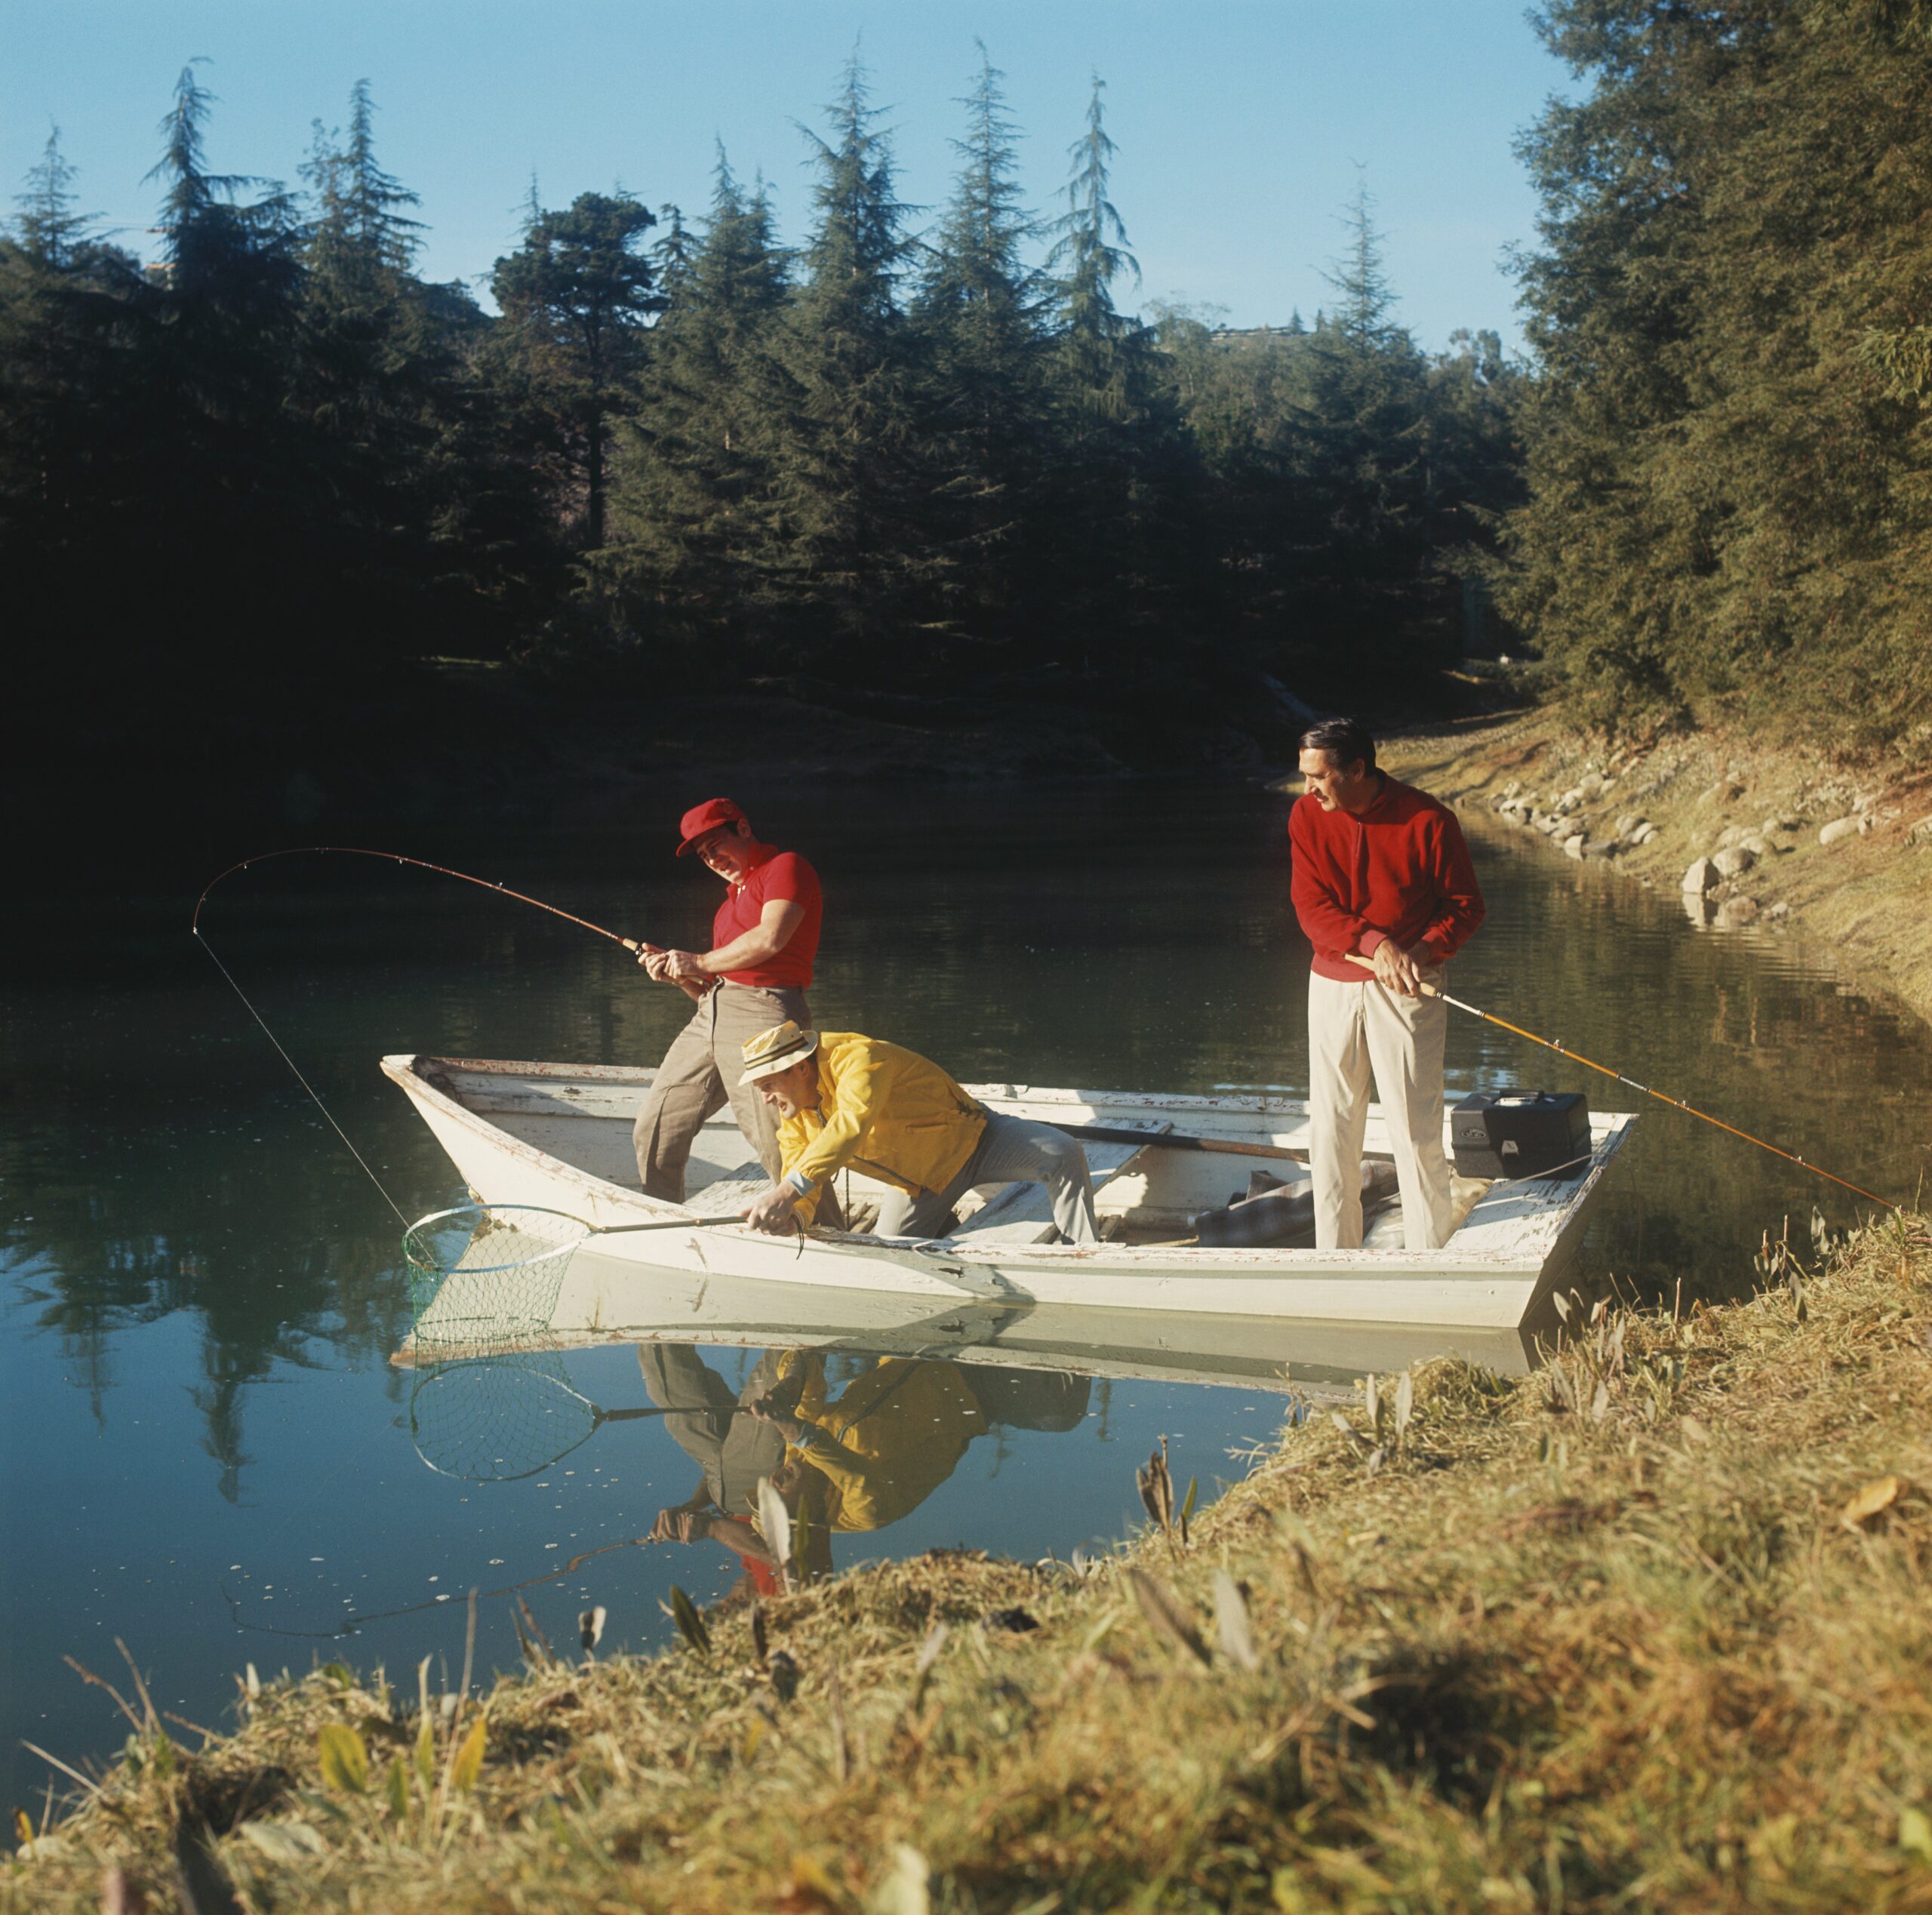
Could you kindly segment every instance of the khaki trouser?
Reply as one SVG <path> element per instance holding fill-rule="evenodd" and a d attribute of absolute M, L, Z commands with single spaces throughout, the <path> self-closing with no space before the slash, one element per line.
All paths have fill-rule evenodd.
<path fill-rule="evenodd" d="M 1309 999 L 1311 1146 L 1317 1246 L 1323 1249 L 1359 1248 L 1364 1233 L 1359 1170 L 1372 1076 L 1385 1115 L 1403 1206 L 1405 1247 L 1412 1251 L 1439 1248 L 1451 1234 L 1454 1218 L 1449 1169 L 1443 1144 L 1443 1064 L 1448 1014 L 1441 999 L 1401 997 L 1373 979 L 1346 983 L 1310 973 Z"/>
<path fill-rule="evenodd" d="M 667 1051 L 634 1126 L 634 1139 L 642 1190 L 648 1196 L 678 1203 L 684 1200 L 686 1167 L 691 1150 L 704 1122 L 729 1102 L 740 1128 L 771 1178 L 776 1182 L 782 1170 L 775 1119 L 755 1087 L 743 1086 L 742 1045 L 752 1037 L 787 1019 L 811 1029 L 811 1012 L 802 990 L 749 987 L 724 981 L 709 992 Z"/>
<path fill-rule="evenodd" d="M 889 1188 L 881 1199 L 875 1230 L 877 1235 L 934 1238 L 952 1228 L 956 1205 L 968 1190 L 982 1184 L 1031 1181 L 1044 1184 L 1062 1242 L 1093 1245 L 1099 1239 L 1088 1162 L 1078 1141 L 1049 1125 L 990 1113 L 974 1152 L 944 1191 L 911 1194 Z"/>

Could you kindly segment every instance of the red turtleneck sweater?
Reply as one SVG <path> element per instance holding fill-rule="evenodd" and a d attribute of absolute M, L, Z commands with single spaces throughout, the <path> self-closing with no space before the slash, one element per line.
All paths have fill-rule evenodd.
<path fill-rule="evenodd" d="M 1439 802 L 1383 774 L 1382 790 L 1364 813 L 1324 810 L 1312 792 L 1300 798 L 1291 809 L 1289 831 L 1293 859 L 1291 896 L 1302 929 L 1314 947 L 1313 971 L 1337 981 L 1364 983 L 1372 974 L 1347 960 L 1348 952 L 1370 956 L 1383 941 L 1392 937 L 1404 950 L 1423 943 L 1438 962 L 1446 962 L 1481 924 L 1485 909 L 1463 834 L 1454 816 Z"/>

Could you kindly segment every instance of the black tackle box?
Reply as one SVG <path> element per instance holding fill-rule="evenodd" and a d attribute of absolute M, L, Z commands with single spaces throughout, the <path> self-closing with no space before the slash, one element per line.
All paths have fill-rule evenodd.
<path fill-rule="evenodd" d="M 1455 1167 L 1459 1175 L 1472 1178 L 1512 1179 L 1560 1171 L 1567 1176 L 1581 1174 L 1591 1153 L 1589 1110 L 1583 1093 L 1509 1091 L 1472 1094 L 1454 1104 L 1451 1115 L 1451 1136 Z"/>

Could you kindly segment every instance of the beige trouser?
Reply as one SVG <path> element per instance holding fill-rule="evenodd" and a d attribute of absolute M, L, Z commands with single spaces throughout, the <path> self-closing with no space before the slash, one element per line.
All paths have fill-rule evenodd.
<path fill-rule="evenodd" d="M 801 990 L 749 987 L 724 981 L 708 993 L 668 1049 L 633 1128 L 641 1188 L 647 1195 L 678 1203 L 684 1200 L 686 1165 L 703 1124 L 729 1102 L 742 1132 L 772 1180 L 782 1173 L 775 1119 L 755 1087 L 743 1086 L 742 1045 L 751 1038 L 789 1018 L 804 1029 L 812 1028 L 809 1007 Z"/>
<path fill-rule="evenodd" d="M 1371 1077 L 1383 1107 L 1402 1202 L 1406 1248 L 1414 1251 L 1441 1247 L 1454 1227 L 1450 1173 L 1443 1144 L 1443 1067 L 1447 1008 L 1439 999 L 1403 998 L 1369 978 L 1358 984 L 1310 974 L 1309 999 L 1311 1147 L 1317 1245 L 1319 1248 L 1354 1248 L 1363 1242 L 1360 1168 Z"/>

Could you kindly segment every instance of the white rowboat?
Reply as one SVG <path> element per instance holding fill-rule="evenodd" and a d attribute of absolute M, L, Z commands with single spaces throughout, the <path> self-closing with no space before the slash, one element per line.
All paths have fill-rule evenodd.
<path fill-rule="evenodd" d="M 1306 1103 L 1265 1094 L 1187 1096 L 981 1084 L 966 1087 L 991 1110 L 1023 1118 L 1146 1131 L 1149 1144 L 1086 1143 L 1102 1223 L 1115 1239 L 1087 1247 L 1056 1242 L 1041 1186 L 996 1187 L 949 1237 L 928 1244 L 848 1232 L 783 1239 L 728 1226 L 601 1236 L 570 1262 L 550 1323 L 558 1340 L 607 1339 L 662 1322 L 651 1277 L 664 1272 L 959 1304 L 1079 1307 L 1229 1319 L 1519 1329 L 1539 1316 L 1580 1240 L 1583 1216 L 1636 1119 L 1614 1113 L 1592 1118 L 1591 1157 L 1579 1173 L 1459 1188 L 1467 1213 L 1444 1248 L 1411 1253 L 1386 1215 L 1361 1250 L 1203 1247 L 1180 1242 L 1192 1213 L 1223 1203 L 1245 1184 L 1247 1161 L 1158 1146 L 1161 1132 L 1306 1150 L 1309 1135 Z M 693 1153 L 683 1205 L 645 1197 L 638 1186 L 631 1125 L 654 1074 L 646 1068 L 390 1055 L 382 1068 L 409 1098 L 479 1202 L 549 1207 L 601 1227 L 733 1214 L 767 1184 L 728 1113 L 706 1125 Z M 840 1178 L 848 1210 L 879 1194 L 867 1179 Z M 1379 1108 L 1371 1107 L 1366 1149 L 1386 1156 L 1388 1140 Z"/>

